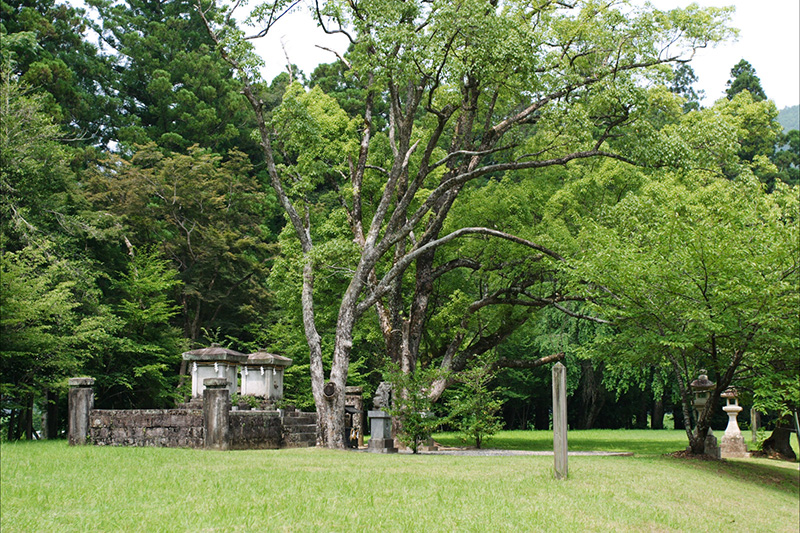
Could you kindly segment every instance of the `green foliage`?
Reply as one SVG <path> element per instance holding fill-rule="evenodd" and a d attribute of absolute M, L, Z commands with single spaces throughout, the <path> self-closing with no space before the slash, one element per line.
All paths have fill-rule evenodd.
<path fill-rule="evenodd" d="M 779 135 L 776 141 L 776 151 L 770 158 L 777 168 L 777 178 L 789 185 L 796 185 L 800 184 L 800 130 L 794 129 Z M 774 180 L 767 182 L 771 189 L 774 187 Z"/>
<path fill-rule="evenodd" d="M 479 448 L 493 435 L 503 428 L 502 419 L 497 415 L 503 403 L 499 396 L 502 390 L 496 389 L 490 390 L 489 386 L 493 376 L 484 361 L 480 361 L 472 368 L 459 373 L 457 379 L 459 384 L 458 389 L 448 402 L 449 414 L 448 418 L 454 421 L 456 427 L 464 434 L 465 438 L 475 443 L 476 448 Z"/>
<path fill-rule="evenodd" d="M 730 73 L 731 78 L 726 84 L 728 88 L 726 91 L 727 97 L 730 101 L 736 95 L 744 91 L 748 91 L 752 97 L 754 101 L 762 101 L 768 99 L 761 85 L 760 79 L 756 74 L 754 67 L 747 61 L 743 59 L 732 68 Z"/>
<path fill-rule="evenodd" d="M 696 92 L 693 86 L 698 80 L 698 79 L 692 67 L 687 63 L 683 63 L 674 69 L 672 82 L 670 86 L 670 91 L 682 97 L 685 101 L 682 107 L 684 112 L 695 111 L 700 109 L 700 101 L 704 91 Z"/>
<path fill-rule="evenodd" d="M 46 103 L 46 112 L 56 123 L 60 123 L 77 144 L 96 144 L 108 141 L 117 102 L 112 94 L 104 84 L 112 74 L 111 66 L 94 45 L 83 36 L 91 23 L 84 10 L 55 0 L 24 0 L 11 2 L 0 2 L 0 33 L 1 59 L 3 69 L 9 68 L 14 76 L 33 89 Z"/>
<path fill-rule="evenodd" d="M 164 154 L 152 143 L 138 149 L 130 161 L 112 156 L 98 162 L 91 172 L 88 187 L 95 209 L 114 216 L 134 245 L 158 242 L 162 252 L 179 274 L 181 285 L 175 287 L 176 299 L 180 303 L 184 336 L 197 340 L 202 327 L 210 328 L 222 326 L 230 333 L 240 333 L 244 325 L 254 320 L 268 303 L 262 283 L 270 250 L 268 243 L 271 237 L 262 222 L 270 213 L 255 182 L 250 176 L 250 164 L 243 154 L 232 151 L 226 158 L 198 147 L 191 148 L 187 154 Z"/>
<path fill-rule="evenodd" d="M 181 285 L 169 261 L 165 260 L 157 249 L 144 248 L 139 250 L 131 249 L 132 255 L 125 271 L 120 273 L 118 279 L 112 280 L 113 312 L 120 322 L 107 346 L 98 350 L 84 366 L 84 371 L 96 378 L 98 404 L 108 407 L 167 407 L 176 399 L 177 372 L 180 362 L 180 354 L 187 348 L 179 329 L 170 324 L 170 319 L 180 311 L 172 300 L 172 292 Z"/>
<path fill-rule="evenodd" d="M 388 410 L 390 414 L 398 419 L 400 426 L 398 437 L 403 444 L 407 446 L 416 454 L 420 445 L 445 421 L 434 412 L 432 401 L 429 396 L 429 392 L 433 383 L 438 379 L 442 378 L 442 372 L 437 369 L 417 369 L 412 373 L 403 372 L 398 366 L 391 364 L 384 375 L 385 379 L 392 384 L 392 406 Z"/>
<path fill-rule="evenodd" d="M 39 247 L 29 246 L 18 252 L 4 252 L 0 261 L 0 283 L 2 287 L 0 326 L 3 341 L 2 352 L 2 393 L 4 408 L 11 407 L 5 402 L 19 402 L 24 395 L 38 393 L 44 388 L 55 385 L 79 369 L 79 337 L 85 328 L 78 310 L 79 304 L 72 266 L 66 261 L 54 257 L 52 247 L 45 244 Z"/>
<path fill-rule="evenodd" d="M 629 357 L 642 364 L 668 360 L 685 388 L 699 368 L 707 368 L 717 380 L 731 379 L 744 360 L 754 362 L 764 353 L 788 354 L 797 349 L 798 330 L 797 309 L 798 243 L 797 194 L 782 186 L 769 196 L 751 175 L 732 182 L 691 173 L 683 176 L 669 176 L 645 185 L 639 194 L 628 196 L 583 231 L 582 239 L 586 250 L 575 271 L 577 280 L 592 279 L 591 295 L 598 311 L 614 321 L 620 329 L 616 344 L 630 347 Z"/>
<path fill-rule="evenodd" d="M 250 136 L 255 123 L 246 112 L 240 84 L 230 73 L 230 68 L 213 50 L 214 45 L 207 33 L 194 1 L 181 0 L 159 3 L 119 0 L 91 0 L 86 3 L 98 10 L 99 19 L 94 28 L 116 53 L 108 59 L 114 64 L 114 75 L 104 80 L 106 90 L 118 94 L 117 111 L 119 121 L 113 130 L 116 140 L 131 150 L 135 144 L 154 142 L 161 148 L 170 151 L 184 152 L 195 144 L 222 154 L 235 149 L 256 156 L 258 151 Z M 215 9 L 207 14 L 213 18 Z"/>

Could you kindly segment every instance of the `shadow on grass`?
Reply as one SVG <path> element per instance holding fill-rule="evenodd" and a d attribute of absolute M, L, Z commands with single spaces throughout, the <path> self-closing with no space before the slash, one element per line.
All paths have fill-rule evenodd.
<path fill-rule="evenodd" d="M 632 452 L 639 455 L 659 455 L 679 450 L 686 447 L 685 433 L 681 432 L 668 432 L 648 430 L 573 430 L 568 433 L 568 447 L 570 451 L 589 451 Z M 553 451 L 553 437 L 551 431 L 507 431 L 499 433 L 486 442 L 485 448 L 509 450 L 542 451 Z M 468 446 L 469 442 L 464 442 L 457 433 L 442 433 L 435 436 L 437 441 L 446 446 Z"/>
<path fill-rule="evenodd" d="M 675 458 L 670 460 L 680 461 L 693 469 L 703 470 L 733 480 L 756 484 L 765 489 L 797 497 L 800 492 L 800 471 L 795 464 L 769 464 L 770 459 L 750 460 L 701 460 L 689 458 Z"/>

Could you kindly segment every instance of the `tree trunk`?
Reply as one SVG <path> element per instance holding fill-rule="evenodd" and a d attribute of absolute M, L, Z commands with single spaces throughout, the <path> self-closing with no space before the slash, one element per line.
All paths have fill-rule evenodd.
<path fill-rule="evenodd" d="M 32 393 L 29 393 L 26 399 L 26 404 L 24 420 L 25 427 L 24 428 L 26 440 L 30 441 L 33 440 L 33 411 L 34 397 Z"/>
<path fill-rule="evenodd" d="M 17 440 L 17 435 L 16 437 L 15 431 L 18 414 L 18 409 L 11 409 L 8 423 L 7 434 L 7 440 L 12 441 Z"/>
<path fill-rule="evenodd" d="M 43 431 L 46 439 L 54 439 L 58 437 L 59 422 L 58 415 L 58 393 L 49 389 L 46 394 L 46 404 L 45 408 L 46 416 L 46 427 L 43 427 Z"/>
<path fill-rule="evenodd" d="M 550 427 L 550 407 L 548 403 L 543 400 L 535 402 L 535 420 L 534 422 L 536 430 L 548 430 Z"/>
<path fill-rule="evenodd" d="M 762 445 L 762 451 L 768 454 L 775 454 L 792 461 L 796 461 L 797 457 L 790 443 L 790 438 L 792 434 L 790 428 L 786 427 L 779 421 L 769 438 L 764 441 Z"/>
<path fill-rule="evenodd" d="M 664 401 L 662 397 L 655 400 L 652 413 L 651 422 L 651 429 L 664 429 Z"/>
<path fill-rule="evenodd" d="M 647 390 L 641 391 L 639 404 L 636 413 L 636 418 L 635 429 L 647 429 L 648 425 L 648 405 Z"/>
<path fill-rule="evenodd" d="M 583 408 L 583 411 L 579 420 L 579 427 L 582 429 L 592 429 L 601 410 L 605 402 L 603 393 L 604 389 L 602 385 L 602 363 L 595 369 L 593 364 L 589 359 L 581 362 L 582 384 L 581 400 Z"/>

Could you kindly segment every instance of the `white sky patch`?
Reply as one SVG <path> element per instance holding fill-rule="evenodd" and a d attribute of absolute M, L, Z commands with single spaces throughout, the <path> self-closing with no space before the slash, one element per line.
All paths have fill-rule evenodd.
<path fill-rule="evenodd" d="M 695 88 L 705 92 L 703 104 L 708 106 L 725 95 L 726 83 L 730 78 L 730 69 L 743 58 L 753 65 L 768 97 L 776 102 L 778 109 L 800 103 L 800 0 L 696 0 L 701 7 L 722 7 L 732 5 L 737 9 L 732 18 L 732 26 L 741 30 L 737 41 L 723 43 L 711 48 L 698 51 L 691 64 L 699 79 Z M 292 63 L 296 64 L 307 76 L 318 64 L 332 62 L 337 58 L 330 52 L 319 49 L 318 45 L 344 53 L 349 42 L 343 35 L 327 35 L 320 29 L 307 9 L 300 9 L 288 15 L 275 26 L 271 35 L 254 43 L 267 64 L 262 72 L 266 80 L 271 80 L 281 72 L 286 71 L 286 58 L 282 46 Z M 657 9 L 666 10 L 689 5 L 692 0 L 651 0 Z M 644 4 L 644 0 L 636 0 L 636 4 Z"/>
<path fill-rule="evenodd" d="M 705 92 L 703 104 L 707 106 L 724 95 L 731 68 L 743 58 L 753 65 L 767 95 L 780 109 L 800 103 L 800 0 L 695 0 L 702 7 L 720 7 L 732 5 L 737 9 L 732 18 L 732 26 L 740 30 L 739 39 L 697 52 L 691 64 L 699 79 L 695 88 Z M 334 62 L 336 58 L 333 53 L 320 49 L 317 45 L 344 53 L 349 41 L 342 35 L 327 35 L 318 26 L 306 5 L 287 15 L 276 24 L 268 36 L 253 42 L 266 64 L 262 72 L 265 80 L 270 81 L 281 72 L 286 71 L 286 56 L 306 74 L 310 75 L 318 64 Z M 666 10 L 689 5 L 693 0 L 651 0 L 657 9 Z M 83 6 L 82 0 L 67 0 L 70 4 Z M 634 0 L 635 4 L 643 5 L 646 0 Z"/>

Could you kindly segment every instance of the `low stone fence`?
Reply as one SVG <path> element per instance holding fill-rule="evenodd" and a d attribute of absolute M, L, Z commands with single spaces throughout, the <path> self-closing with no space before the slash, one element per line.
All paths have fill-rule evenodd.
<path fill-rule="evenodd" d="M 75 378 L 70 380 L 69 427 L 69 441 L 71 445 L 91 444 L 96 445 L 176 447 L 222 449 L 269 449 L 314 446 L 316 442 L 316 413 L 270 410 L 236 411 L 232 409 L 227 384 L 224 379 L 211 378 L 207 380 L 201 409 L 133 410 L 103 410 L 93 409 L 94 397 L 92 387 L 94 382 L 93 378 Z"/>
<path fill-rule="evenodd" d="M 173 410 L 90 410 L 89 415 L 89 441 L 94 445 L 180 447 L 199 448 L 203 447 L 203 412 L 199 410 L 177 409 Z"/>

